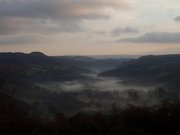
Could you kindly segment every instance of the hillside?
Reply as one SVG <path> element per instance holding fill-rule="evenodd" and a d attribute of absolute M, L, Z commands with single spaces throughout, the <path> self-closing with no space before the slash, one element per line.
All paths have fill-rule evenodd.
<path fill-rule="evenodd" d="M 104 72 L 99 75 L 101 76 L 112 77 L 116 77 L 121 79 L 123 80 L 127 80 L 131 83 L 136 82 L 142 83 L 140 84 L 147 83 L 163 83 L 166 87 L 170 87 L 172 89 L 176 89 L 176 90 L 180 88 L 180 84 L 177 82 L 180 82 L 180 55 L 162 55 L 156 56 L 151 55 L 147 56 L 143 56 L 136 60 L 133 60 L 126 62 L 119 67 L 115 69 L 107 71 Z"/>
<path fill-rule="evenodd" d="M 1 78 L 3 74 L 7 79 L 14 80 L 12 79 L 23 81 L 59 81 L 74 80 L 79 79 L 85 77 L 81 74 L 90 72 L 89 70 L 79 67 L 77 62 L 70 60 L 72 61 L 58 59 L 53 57 L 46 56 L 45 54 L 38 52 L 34 52 L 29 54 L 21 53 L 0 53 L 0 68 Z"/>

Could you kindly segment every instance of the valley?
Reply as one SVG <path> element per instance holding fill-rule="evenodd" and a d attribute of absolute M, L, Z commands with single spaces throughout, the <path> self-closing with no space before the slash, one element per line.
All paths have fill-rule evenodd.
<path fill-rule="evenodd" d="M 170 68 L 162 70 L 161 68 L 164 68 L 163 63 L 159 66 L 159 61 L 165 61 L 165 64 L 170 62 L 173 64 L 179 62 L 179 56 L 164 56 L 158 56 L 158 64 L 157 61 L 156 56 L 147 56 L 138 59 L 136 58 L 127 58 L 113 59 L 109 58 L 105 59 L 99 59 L 82 56 L 67 56 L 51 57 L 39 52 L 34 52 L 29 54 L 19 53 L 0 53 L 0 68 L 1 76 L 0 78 L 3 88 L 6 89 L 4 92 L 21 101 L 29 105 L 33 115 L 38 115 L 42 117 L 52 117 L 57 113 L 61 112 L 67 115 L 73 115 L 79 112 L 88 111 L 95 111 L 102 110 L 107 111 L 115 103 L 118 107 L 130 104 L 141 106 L 150 106 L 155 104 L 164 99 L 177 99 L 179 95 L 174 94 L 179 92 L 174 89 L 169 89 L 166 84 L 166 80 L 150 81 L 158 78 L 153 73 L 158 69 L 163 71 L 161 74 L 168 75 L 164 70 L 168 70 L 169 73 L 176 70 L 171 70 Z M 147 66 L 147 60 L 144 64 L 144 59 L 149 59 L 151 60 L 151 67 L 146 68 Z M 150 74 L 145 70 L 150 69 Z M 175 65 L 174 68 L 178 68 Z M 175 77 L 173 74 L 171 77 Z M 168 57 L 173 57 L 172 59 Z M 147 72 L 147 77 L 145 72 Z M 151 74 L 151 77 L 148 75 Z M 161 94 L 161 96 L 157 95 Z"/>

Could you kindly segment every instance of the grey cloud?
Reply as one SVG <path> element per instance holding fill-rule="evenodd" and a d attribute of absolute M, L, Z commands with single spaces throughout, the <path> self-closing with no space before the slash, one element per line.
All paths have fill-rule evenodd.
<path fill-rule="evenodd" d="M 49 18 L 55 19 L 74 18 L 72 17 L 79 18 L 88 18 L 105 17 L 102 15 L 98 14 L 97 9 L 107 5 L 105 5 L 100 1 L 95 3 L 95 0 L 94 0 L 90 2 L 85 2 L 81 0 L 73 0 L 69 1 L 61 0 L 50 0 L 52 1 L 46 0 L 27 0 L 29 1 L 21 0 L 8 0 L 10 1 L 5 0 L 1 0 L 0 3 L 0 16 L 3 17 L 16 17 L 35 18 Z"/>
<path fill-rule="evenodd" d="M 94 33 L 98 35 L 107 35 L 107 32 L 105 31 L 95 31 Z"/>
<path fill-rule="evenodd" d="M 176 22 L 180 22 L 180 16 L 178 16 L 174 19 Z"/>
<path fill-rule="evenodd" d="M 31 21 L 30 21 L 26 19 L 20 18 L 22 19 L 16 18 L 11 18 L 7 17 L 9 18 L 4 18 L 0 19 L 0 35 L 15 34 L 17 33 L 15 32 L 19 32 L 23 29 L 24 30 L 31 29 L 29 28 L 33 25 L 31 25 Z"/>
<path fill-rule="evenodd" d="M 108 7 L 113 8 L 118 10 L 126 7 L 126 5 L 121 2 L 117 2 L 101 0 L 87 0 L 89 1 L 81 0 L 0 0 L 0 34 L 10 34 L 16 32 L 21 32 L 23 31 L 28 32 L 28 31 L 32 32 L 33 28 L 36 32 L 38 28 L 41 31 L 46 30 L 48 33 L 49 29 L 51 31 L 55 31 L 76 32 L 82 30 L 81 26 L 80 25 L 81 20 L 86 19 L 98 19 L 102 18 L 106 19 L 110 17 L 109 15 L 102 12 L 102 8 Z M 48 20 L 52 24 L 47 24 Z M 42 24 L 40 23 L 38 22 L 42 22 Z M 52 25 L 53 23 L 56 25 Z"/>
<path fill-rule="evenodd" d="M 111 36 L 120 36 L 122 34 L 127 34 L 138 33 L 139 31 L 135 28 L 131 27 L 127 27 L 123 28 L 119 27 L 120 28 L 117 28 L 111 31 Z"/>
<path fill-rule="evenodd" d="M 144 35 L 134 38 L 126 38 L 117 40 L 117 42 L 126 42 L 141 43 L 180 43 L 180 33 L 176 33 L 164 32 L 152 32 L 150 33 L 145 33 Z"/>

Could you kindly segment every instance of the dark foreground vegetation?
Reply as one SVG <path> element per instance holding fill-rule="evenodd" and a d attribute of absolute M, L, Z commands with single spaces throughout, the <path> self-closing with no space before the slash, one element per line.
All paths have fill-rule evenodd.
<path fill-rule="evenodd" d="M 117 108 L 114 103 L 109 111 L 103 112 L 84 112 L 71 116 L 67 116 L 60 113 L 56 114 L 54 118 L 50 119 L 46 118 L 41 118 L 37 116 L 32 116 L 26 104 L 20 101 L 16 100 L 12 97 L 5 94 L 6 93 L 0 92 L 0 135 L 140 135 L 173 134 L 179 134 L 180 116 L 180 105 L 179 101 L 172 101 L 174 102 L 167 101 L 163 101 L 157 105 L 149 107 L 140 107 L 136 106 L 128 105 L 124 108 Z"/>

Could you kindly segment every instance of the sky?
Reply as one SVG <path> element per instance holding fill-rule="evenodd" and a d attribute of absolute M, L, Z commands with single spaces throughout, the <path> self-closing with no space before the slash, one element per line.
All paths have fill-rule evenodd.
<path fill-rule="evenodd" d="M 40 51 L 49 55 L 128 55 L 164 54 L 174 54 L 180 53 L 180 0 L 0 0 L 0 52 L 25 52 Z"/>

